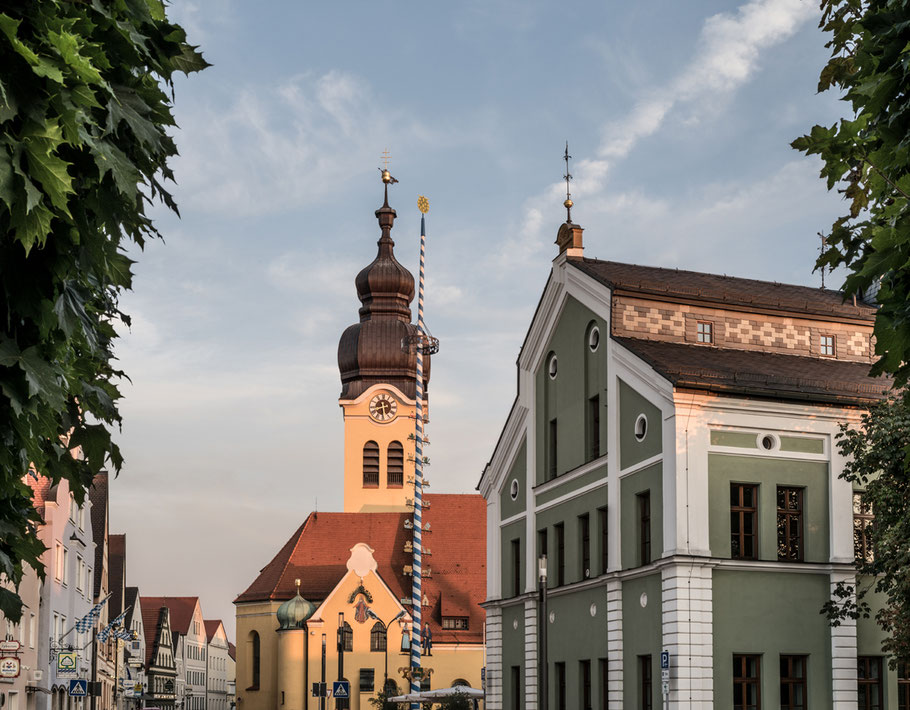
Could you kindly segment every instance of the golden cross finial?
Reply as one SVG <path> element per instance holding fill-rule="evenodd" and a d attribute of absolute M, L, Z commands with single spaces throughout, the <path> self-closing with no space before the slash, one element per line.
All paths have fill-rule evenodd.
<path fill-rule="evenodd" d="M 391 158 L 390 151 L 387 149 L 382 152 L 381 159 L 383 163 L 383 169 L 388 170 L 389 165 Z"/>
<path fill-rule="evenodd" d="M 564 205 L 567 210 L 567 223 L 571 223 L 571 208 L 574 204 L 571 199 L 570 192 L 570 181 L 574 178 L 569 171 L 569 161 L 571 157 L 568 152 L 568 143 L 566 140 L 565 152 L 563 156 L 566 164 L 566 172 L 563 179 L 566 181 L 566 198 Z"/>

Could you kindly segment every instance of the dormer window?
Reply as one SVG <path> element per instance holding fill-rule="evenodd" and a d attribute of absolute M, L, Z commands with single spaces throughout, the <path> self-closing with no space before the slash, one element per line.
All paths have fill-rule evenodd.
<path fill-rule="evenodd" d="M 835 346 L 835 337 L 832 335 L 820 335 L 820 354 L 823 356 L 832 357 L 836 357 Z"/>
<path fill-rule="evenodd" d="M 448 630 L 468 630 L 468 617 L 442 617 L 442 628 Z"/>
<path fill-rule="evenodd" d="M 710 344 L 714 344 L 713 329 L 713 323 L 708 321 L 697 321 L 697 325 L 696 334 L 698 343 Z"/>

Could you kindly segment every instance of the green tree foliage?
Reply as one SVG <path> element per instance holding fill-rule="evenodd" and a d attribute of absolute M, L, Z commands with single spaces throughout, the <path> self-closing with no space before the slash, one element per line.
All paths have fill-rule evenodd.
<path fill-rule="evenodd" d="M 859 585 L 838 585 L 832 599 L 823 610 L 835 626 L 847 618 L 869 617 L 871 610 L 867 598 L 872 591 L 882 595 L 885 603 L 876 614 L 876 620 L 887 634 L 882 649 L 892 657 L 892 663 L 910 658 L 910 514 L 910 395 L 903 393 L 875 406 L 863 415 L 861 428 L 855 430 L 844 425 L 838 439 L 838 449 L 848 459 L 841 476 L 863 490 L 862 501 L 871 506 L 875 523 L 864 530 L 871 542 L 872 554 L 856 561 Z"/>
<path fill-rule="evenodd" d="M 118 307 L 118 294 L 131 286 L 131 260 L 123 253 L 130 242 L 142 247 L 147 239 L 159 236 L 146 211 L 156 201 L 177 209 L 163 182 L 174 179 L 167 161 L 177 150 L 167 131 L 174 125 L 169 94 L 175 72 L 191 73 L 208 66 L 179 26 L 168 21 L 161 0 L 7 0 L 0 4 L 0 478 L 0 576 L 18 586 L 25 563 L 43 573 L 38 557 L 44 548 L 37 538 L 30 489 L 20 480 L 30 467 L 54 481 L 68 480 L 80 504 L 87 485 L 107 461 L 118 471 L 122 460 L 110 430 L 119 424 L 117 380 L 125 375 L 114 366 L 115 322 L 130 322 Z M 22 606 L 15 592 L 0 588 L 0 612 L 18 620 Z"/>
<path fill-rule="evenodd" d="M 849 206 L 848 213 L 835 221 L 827 238 L 827 247 L 816 267 L 847 266 L 848 274 L 843 289 L 848 295 L 881 283 L 877 298 L 880 305 L 875 324 L 876 352 L 879 357 L 872 374 L 893 373 L 899 386 L 907 383 L 910 372 L 910 93 L 906 90 L 910 84 L 910 0 L 821 0 L 821 28 L 830 35 L 831 56 L 820 76 L 818 91 L 836 90 L 852 108 L 852 115 L 829 127 L 815 125 L 808 134 L 792 142 L 793 147 L 810 155 L 818 154 L 824 163 L 821 174 L 829 189 L 839 188 Z"/>

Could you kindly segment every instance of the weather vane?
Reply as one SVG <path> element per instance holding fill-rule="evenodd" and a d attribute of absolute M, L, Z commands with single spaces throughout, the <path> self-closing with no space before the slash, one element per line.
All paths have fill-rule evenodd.
<path fill-rule="evenodd" d="M 567 210 L 567 223 L 571 223 L 571 208 L 574 204 L 570 195 L 570 181 L 574 178 L 569 171 L 569 161 L 571 157 L 568 152 L 568 143 L 566 140 L 566 144 L 564 158 L 566 165 L 566 172 L 564 176 L 566 183 L 566 198 L 564 205 Z"/>
<path fill-rule="evenodd" d="M 387 149 L 382 152 L 381 159 L 384 167 L 379 168 L 381 174 L 382 182 L 387 185 L 399 182 L 389 172 L 388 168 L 391 158 L 389 150 Z"/>

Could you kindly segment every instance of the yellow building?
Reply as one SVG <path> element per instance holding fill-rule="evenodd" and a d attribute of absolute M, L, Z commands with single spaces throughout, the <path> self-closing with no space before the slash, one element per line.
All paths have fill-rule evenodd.
<path fill-rule="evenodd" d="M 325 642 L 325 677 L 329 687 L 342 677 L 350 682 L 352 710 L 371 707 L 366 701 L 382 688 L 386 672 L 391 693 L 407 692 L 411 614 L 416 354 L 410 346 L 418 331 L 411 321 L 410 304 L 414 296 L 414 278 L 395 258 L 391 231 L 396 214 L 388 204 L 388 196 L 376 214 L 381 230 L 376 259 L 356 276 L 360 321 L 343 331 L 337 356 L 343 389 L 339 399 L 344 419 L 344 513 L 311 513 L 249 587 L 236 598 L 238 710 L 300 710 L 320 707 L 310 689 L 321 680 Z M 479 688 L 484 661 L 483 634 L 486 575 L 486 505 L 481 495 L 424 495 L 423 530 L 422 622 L 433 643 L 422 664 L 429 672 L 423 687 L 439 688 L 460 684 Z M 429 356 L 424 359 L 424 392 L 429 378 Z M 339 627 L 343 629 L 345 652 L 338 652 Z"/>

